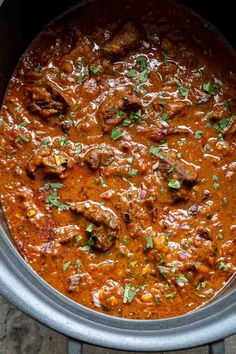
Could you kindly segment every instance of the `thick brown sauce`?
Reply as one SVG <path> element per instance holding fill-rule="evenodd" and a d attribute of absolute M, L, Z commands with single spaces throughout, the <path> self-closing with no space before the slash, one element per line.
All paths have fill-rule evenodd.
<path fill-rule="evenodd" d="M 23 57 L 11 82 L 0 115 L 0 184 L 1 202 L 12 234 L 21 254 L 39 275 L 55 288 L 75 301 L 92 309 L 116 316 L 141 319 L 154 319 L 177 316 L 198 308 L 214 296 L 234 274 L 236 267 L 236 236 L 235 119 L 235 59 L 227 47 L 208 26 L 185 9 L 173 3 L 164 1 L 95 1 L 77 10 L 51 25 L 38 37 Z"/>

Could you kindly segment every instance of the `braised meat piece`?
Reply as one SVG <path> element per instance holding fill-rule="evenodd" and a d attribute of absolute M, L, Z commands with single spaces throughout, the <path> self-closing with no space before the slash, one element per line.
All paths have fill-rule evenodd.
<path fill-rule="evenodd" d="M 114 157 L 114 152 L 112 148 L 96 148 L 89 150 L 85 155 L 83 161 L 86 165 L 88 165 L 91 169 L 95 171 L 99 169 L 101 165 L 106 164 L 109 159 L 111 159 L 113 155 Z"/>
<path fill-rule="evenodd" d="M 125 119 L 126 119 L 131 112 L 136 111 L 142 108 L 141 102 L 140 101 L 136 94 L 132 92 L 131 88 L 129 88 L 124 91 L 118 91 L 120 90 L 115 91 L 112 95 L 107 96 L 100 106 L 98 114 L 99 122 L 100 120 L 104 131 L 106 132 L 110 131 L 113 127 L 118 125 Z"/>
<path fill-rule="evenodd" d="M 192 132 L 189 129 L 180 127 L 174 128 L 170 128 L 167 126 L 159 126 L 161 127 L 157 127 L 140 129 L 140 133 L 141 133 L 148 139 L 149 139 L 154 142 L 158 142 L 170 135 L 183 134 L 188 134 Z"/>
<path fill-rule="evenodd" d="M 81 214 L 87 219 L 95 224 L 91 232 L 90 242 L 92 247 L 96 250 L 105 251 L 111 248 L 115 240 L 118 236 L 119 230 L 120 230 L 120 226 L 118 218 L 114 212 L 110 209 L 100 205 L 101 204 L 91 201 L 86 201 L 82 202 L 75 203 L 72 207 L 71 205 L 71 210 L 75 211 L 76 213 Z"/>
<path fill-rule="evenodd" d="M 108 56 L 114 58 L 120 57 L 124 55 L 131 50 L 139 46 L 140 42 L 140 34 L 138 30 L 134 24 L 130 22 L 128 22 L 108 41 L 105 44 L 103 48 L 103 53 Z"/>
<path fill-rule="evenodd" d="M 22 188 L 17 194 L 18 197 L 20 201 L 20 207 L 26 211 L 26 215 L 28 219 L 37 229 L 41 229 L 44 225 L 46 222 L 46 218 L 44 214 L 42 213 L 34 202 L 34 198 L 32 190 L 28 188 Z"/>
<path fill-rule="evenodd" d="M 56 227 L 58 228 L 53 228 L 52 233 L 49 239 L 59 243 L 64 244 L 72 240 L 77 236 L 79 235 L 80 229 L 78 226 L 74 225 L 66 225 L 68 226 Z"/>
<path fill-rule="evenodd" d="M 166 159 L 161 159 L 159 165 L 159 169 L 165 178 L 169 178 L 178 179 L 179 181 L 187 186 L 192 186 L 197 180 L 197 173 L 195 169 L 192 166 L 184 164 L 183 163 L 172 158 L 164 158 Z"/>
<path fill-rule="evenodd" d="M 29 102 L 27 107 L 29 112 L 39 114 L 43 118 L 49 118 L 49 117 L 65 113 L 69 107 L 69 104 L 60 90 L 56 90 L 52 85 L 46 84 L 45 85 L 41 84 L 36 85 L 27 88 L 27 92 L 29 97 Z"/>
<path fill-rule="evenodd" d="M 72 167 L 75 163 L 74 159 L 64 152 L 55 149 L 51 149 L 45 148 L 47 149 L 40 149 L 36 150 L 30 158 L 27 165 L 27 171 L 30 177 L 35 177 L 36 170 L 40 167 L 42 167 L 45 174 L 56 175 L 63 179 L 66 175 L 66 170 Z"/>
<path fill-rule="evenodd" d="M 183 200 L 189 200 L 189 193 L 190 189 L 197 181 L 197 172 L 192 166 L 186 165 L 181 162 L 171 158 L 161 159 L 159 165 L 159 169 L 162 174 L 166 180 L 170 181 L 177 180 L 179 184 L 179 186 L 173 188 L 172 189 L 170 185 L 170 190 L 172 197 L 174 201 Z"/>

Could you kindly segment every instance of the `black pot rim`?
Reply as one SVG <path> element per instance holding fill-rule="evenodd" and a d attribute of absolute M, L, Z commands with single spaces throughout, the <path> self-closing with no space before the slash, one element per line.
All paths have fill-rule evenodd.
<path fill-rule="evenodd" d="M 0 206 L 0 294 L 22 311 L 31 317 L 58 332 L 80 341 L 100 346 L 123 350 L 138 351 L 168 351 L 194 347 L 220 340 L 236 332 L 236 289 L 230 289 L 214 301 L 199 309 L 179 317 L 156 320 L 136 320 L 113 317 L 94 311 L 75 302 L 60 293 L 43 280 L 24 260 L 19 254 L 9 236 L 9 231 L 2 215 Z M 82 0 L 78 6 L 85 4 L 93 0 Z M 215 29 L 219 36 L 223 37 L 219 30 Z M 229 45 L 230 49 L 235 52 L 233 48 Z M 196 16 L 201 17 L 191 10 Z M 66 13 L 72 11 L 69 9 Z"/>
<path fill-rule="evenodd" d="M 219 340 L 236 332 L 236 289 L 226 294 L 221 298 L 198 310 L 179 317 L 156 320 L 132 320 L 108 316 L 84 307 L 62 295 L 38 276 L 21 257 L 1 226 L 0 231 L 0 293 L 10 302 L 27 314 L 45 325 L 74 339 L 96 345 L 118 349 L 137 351 L 162 351 L 175 350 L 197 346 Z"/>

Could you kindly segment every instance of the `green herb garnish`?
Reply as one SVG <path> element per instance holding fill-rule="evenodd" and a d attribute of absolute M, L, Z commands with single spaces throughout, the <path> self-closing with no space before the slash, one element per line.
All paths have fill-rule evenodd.
<path fill-rule="evenodd" d="M 130 303 L 133 299 L 135 295 L 135 291 L 132 287 L 131 284 L 129 284 L 125 286 L 124 291 L 123 299 L 123 303 Z"/>

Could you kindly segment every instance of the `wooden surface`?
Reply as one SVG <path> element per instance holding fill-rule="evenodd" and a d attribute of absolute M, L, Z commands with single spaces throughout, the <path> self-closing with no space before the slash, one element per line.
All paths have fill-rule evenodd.
<path fill-rule="evenodd" d="M 66 354 L 66 349 L 67 343 L 65 337 L 51 330 L 31 319 L 15 308 L 2 298 L 0 296 L 0 354 Z M 123 352 L 101 348 L 94 347 L 89 345 L 84 345 L 84 350 L 83 354 L 128 354 L 128 352 Z M 228 338 L 226 341 L 226 354 L 236 354 L 236 335 Z M 178 354 L 208 354 L 208 346 L 205 346 L 190 350 L 179 351 Z"/>

